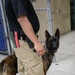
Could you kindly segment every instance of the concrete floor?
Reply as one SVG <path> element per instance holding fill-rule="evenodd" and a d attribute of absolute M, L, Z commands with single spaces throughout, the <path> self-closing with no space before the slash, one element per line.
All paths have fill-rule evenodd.
<path fill-rule="evenodd" d="M 60 41 L 60 46 L 57 53 L 56 54 L 56 61 L 53 63 L 52 64 L 47 73 L 47 75 L 75 75 L 75 31 L 71 31 L 73 32 L 68 33 L 65 35 L 61 36 Z"/>
<path fill-rule="evenodd" d="M 55 56 L 56 60 L 54 61 L 53 62 L 47 73 L 47 75 L 75 75 L 75 31 L 73 31 L 71 32 L 66 34 L 60 37 L 60 46 L 58 50 L 58 51 Z M 7 57 L 5 56 L 0 54 L 0 62 L 3 58 Z"/>

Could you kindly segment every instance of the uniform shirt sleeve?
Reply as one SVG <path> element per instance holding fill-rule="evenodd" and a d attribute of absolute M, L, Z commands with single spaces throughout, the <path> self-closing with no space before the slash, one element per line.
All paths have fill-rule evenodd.
<path fill-rule="evenodd" d="M 27 15 L 27 1 L 25 0 L 11 0 L 12 7 L 15 15 L 17 19 L 22 15 Z"/>

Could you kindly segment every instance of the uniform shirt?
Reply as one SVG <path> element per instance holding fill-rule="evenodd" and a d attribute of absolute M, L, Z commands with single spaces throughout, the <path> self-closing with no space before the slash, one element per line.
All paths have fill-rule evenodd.
<path fill-rule="evenodd" d="M 20 25 L 19 24 L 17 20 L 21 15 L 26 15 L 31 23 L 33 28 L 34 32 L 37 33 L 39 29 L 39 23 L 38 18 L 31 3 L 30 0 L 5 0 L 5 8 L 7 16 L 9 23 L 10 31 L 14 32 L 15 31 L 20 32 L 20 30 L 22 30 Z"/>

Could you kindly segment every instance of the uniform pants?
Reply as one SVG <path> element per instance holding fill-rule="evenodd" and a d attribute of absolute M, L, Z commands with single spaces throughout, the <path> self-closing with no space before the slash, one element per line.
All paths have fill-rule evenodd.
<path fill-rule="evenodd" d="M 44 75 L 43 66 L 42 58 L 39 56 L 38 56 L 36 52 L 33 52 L 33 49 L 30 49 L 27 43 L 21 40 L 20 41 L 20 48 L 15 48 L 15 52 L 18 60 L 17 59 L 18 63 L 18 69 L 19 75 Z"/>

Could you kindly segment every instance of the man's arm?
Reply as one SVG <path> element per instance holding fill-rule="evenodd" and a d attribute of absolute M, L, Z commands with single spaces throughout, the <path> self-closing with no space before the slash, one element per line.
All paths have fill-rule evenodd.
<path fill-rule="evenodd" d="M 39 55 L 43 55 L 44 53 L 44 48 L 37 38 L 34 32 L 31 24 L 27 17 L 28 16 L 22 15 L 18 18 L 18 21 L 20 24 L 24 32 L 30 40 L 34 43 L 34 47 L 38 54 Z"/>

